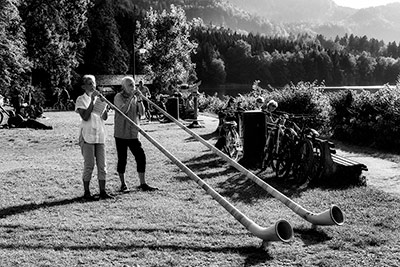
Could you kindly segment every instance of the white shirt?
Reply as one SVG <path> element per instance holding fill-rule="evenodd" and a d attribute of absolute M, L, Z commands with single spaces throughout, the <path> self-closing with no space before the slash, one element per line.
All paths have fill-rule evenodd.
<path fill-rule="evenodd" d="M 80 131 L 80 135 L 86 143 L 95 144 L 105 144 L 105 139 L 106 133 L 104 121 L 101 117 L 101 115 L 105 110 L 106 106 L 105 102 L 102 102 L 99 97 L 95 97 L 94 104 L 94 111 L 91 112 L 90 117 L 87 121 L 81 119 Z M 78 114 L 78 109 L 87 109 L 89 106 L 92 98 L 85 93 L 77 98 L 75 106 L 75 110 Z M 100 112 L 94 112 L 96 111 L 100 110 Z"/>

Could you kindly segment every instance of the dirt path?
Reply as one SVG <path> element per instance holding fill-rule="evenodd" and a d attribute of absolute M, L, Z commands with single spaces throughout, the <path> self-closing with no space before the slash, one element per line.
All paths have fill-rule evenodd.
<path fill-rule="evenodd" d="M 392 193 L 400 196 L 400 163 L 389 160 L 363 154 L 358 153 L 346 152 L 341 150 L 337 150 L 337 154 L 354 160 L 364 164 L 368 167 L 368 171 L 365 171 L 364 174 L 367 179 L 367 186 L 375 187 L 386 192 Z"/>
<path fill-rule="evenodd" d="M 369 149 L 338 144 L 336 148 L 337 154 L 354 160 L 364 164 L 368 167 L 368 171 L 363 172 L 367 179 L 367 186 L 373 187 L 395 195 L 400 196 L 400 155 L 390 155 L 372 151 Z M 199 119 L 207 125 L 211 125 L 216 128 L 218 124 L 218 119 L 210 116 L 199 115 Z"/>

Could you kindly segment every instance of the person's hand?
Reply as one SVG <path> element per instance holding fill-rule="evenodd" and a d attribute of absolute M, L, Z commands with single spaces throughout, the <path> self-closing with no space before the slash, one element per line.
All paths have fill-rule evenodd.
<path fill-rule="evenodd" d="M 100 94 L 97 90 L 96 90 L 94 90 L 91 95 L 92 102 L 94 99 L 96 99 L 94 98 Z"/>
<path fill-rule="evenodd" d="M 137 101 L 142 101 L 143 95 L 140 90 L 135 90 L 134 93 L 135 97 L 136 95 Z"/>
<path fill-rule="evenodd" d="M 98 96 L 102 102 L 105 102 L 106 98 L 100 93 L 99 92 Z"/>

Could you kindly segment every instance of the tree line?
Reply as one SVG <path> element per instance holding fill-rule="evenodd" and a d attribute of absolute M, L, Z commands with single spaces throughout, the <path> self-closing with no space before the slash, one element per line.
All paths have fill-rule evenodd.
<path fill-rule="evenodd" d="M 394 42 L 387 44 L 372 38 L 347 35 L 331 40 L 321 35 L 313 36 L 307 34 L 293 35 L 287 37 L 235 32 L 229 29 L 203 23 L 201 19 L 187 21 L 183 7 L 160 5 L 160 1 L 150 2 L 164 10 L 150 9 L 149 1 L 117 0 L 80 0 L 68 1 L 2 0 L 0 4 L 0 63 L 0 93 L 6 95 L 30 90 L 49 105 L 57 92 L 65 88 L 74 95 L 81 74 L 148 74 L 156 80 L 157 86 L 162 86 L 169 81 L 173 83 L 186 82 L 201 79 L 204 84 L 249 83 L 260 80 L 262 85 L 268 84 L 277 87 L 301 81 L 319 82 L 328 85 L 369 85 L 394 83 L 400 71 L 400 46 Z M 152 35 L 151 29 L 157 30 L 160 34 Z M 164 45 L 164 49 L 154 49 L 159 47 Z M 184 6 L 188 1 L 181 1 Z"/>
<path fill-rule="evenodd" d="M 312 82 L 316 81 L 330 86 L 353 85 L 377 85 L 389 83 L 394 84 L 400 71 L 399 51 L 400 47 L 394 42 L 387 45 L 382 41 L 351 35 L 347 35 L 333 40 L 327 39 L 320 35 L 313 37 L 307 34 L 288 37 L 277 37 L 249 34 L 245 35 L 234 32 L 228 29 L 204 27 L 193 27 L 192 36 L 199 44 L 197 52 L 192 58 L 196 64 L 196 68 L 199 78 L 207 82 L 222 83 L 250 83 L 256 80 L 261 80 L 262 84 L 269 84 L 275 87 L 279 87 L 292 83 L 297 83 L 301 81 Z"/>

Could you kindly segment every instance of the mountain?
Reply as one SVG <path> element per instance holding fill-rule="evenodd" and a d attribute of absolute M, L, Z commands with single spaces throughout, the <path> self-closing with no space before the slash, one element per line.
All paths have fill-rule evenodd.
<path fill-rule="evenodd" d="M 233 31 L 258 33 L 273 36 L 286 36 L 307 33 L 314 35 L 320 34 L 328 38 L 343 37 L 346 33 L 361 37 L 366 36 L 370 39 L 384 40 L 386 43 L 395 41 L 400 43 L 400 3 L 396 3 L 362 9 L 356 9 L 339 6 L 332 0 L 162 0 L 118 0 L 124 7 L 128 3 L 136 5 L 143 9 L 151 8 L 158 10 L 168 9 L 170 4 L 178 5 L 183 7 L 189 20 L 200 17 L 205 23 L 232 29 Z"/>
<path fill-rule="evenodd" d="M 333 19 L 340 20 L 354 13 L 352 9 L 338 6 L 331 0 L 245 0 L 229 0 L 227 1 L 242 9 L 250 13 L 259 15 L 259 16 L 267 18 L 272 21 L 278 22 L 293 23 L 305 22 L 324 23 L 329 22 Z"/>
<path fill-rule="evenodd" d="M 292 29 L 301 28 L 307 28 L 312 32 L 332 38 L 338 35 L 341 36 L 345 33 L 361 36 L 365 35 L 369 38 L 373 38 L 387 42 L 400 41 L 400 3 L 396 3 L 362 9 L 356 9 L 338 6 L 331 0 L 226 0 L 231 4 L 245 11 L 266 19 L 274 23 L 283 24 Z"/>

